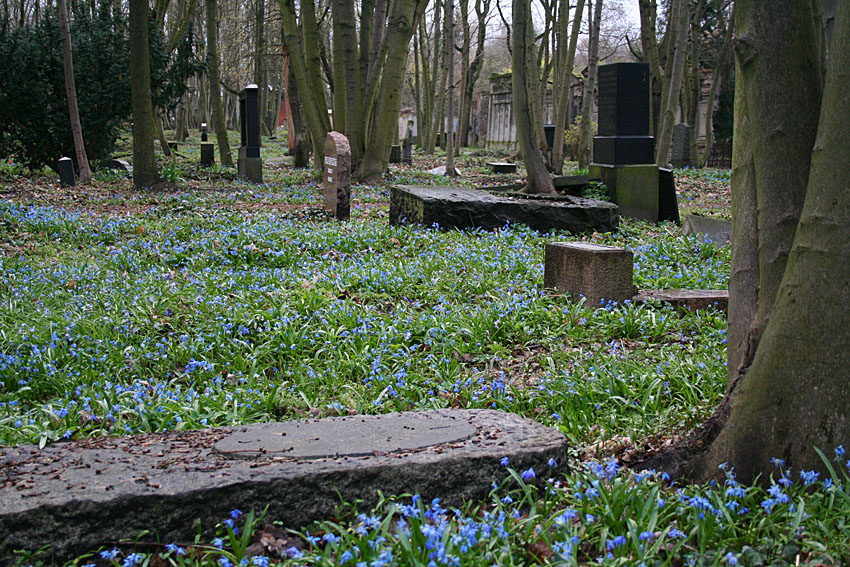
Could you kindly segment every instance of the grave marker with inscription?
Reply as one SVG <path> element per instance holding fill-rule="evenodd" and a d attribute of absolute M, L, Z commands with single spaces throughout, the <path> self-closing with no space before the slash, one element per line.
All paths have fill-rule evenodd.
<path fill-rule="evenodd" d="M 350 180 L 351 152 L 348 139 L 341 133 L 333 131 L 328 133 L 324 146 L 323 192 L 324 200 L 324 208 L 328 210 L 339 220 L 350 220 Z"/>

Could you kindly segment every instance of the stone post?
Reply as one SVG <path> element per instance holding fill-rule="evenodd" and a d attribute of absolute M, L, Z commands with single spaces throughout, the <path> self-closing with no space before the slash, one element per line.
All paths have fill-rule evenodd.
<path fill-rule="evenodd" d="M 72 160 L 68 157 L 63 157 L 58 160 L 57 168 L 60 178 L 60 184 L 63 186 L 75 186 L 75 174 Z"/>
<path fill-rule="evenodd" d="M 324 208 L 330 211 L 336 219 L 344 221 L 350 219 L 350 198 L 351 192 L 350 185 L 351 151 L 348 139 L 339 132 L 332 131 L 327 134 L 324 146 L 323 192 L 324 202 Z"/>
<path fill-rule="evenodd" d="M 260 156 L 260 141 L 258 96 L 259 90 L 256 84 L 250 84 L 240 91 L 238 96 L 239 100 L 240 127 L 241 143 L 238 152 L 238 174 L 240 178 L 246 179 L 254 183 L 262 183 L 262 160 Z"/>

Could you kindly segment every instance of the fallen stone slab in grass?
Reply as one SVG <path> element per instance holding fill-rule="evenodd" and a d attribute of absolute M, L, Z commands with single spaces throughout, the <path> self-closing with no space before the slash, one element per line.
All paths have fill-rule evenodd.
<path fill-rule="evenodd" d="M 634 297 L 634 302 L 644 302 L 648 300 L 655 300 L 672 305 L 678 309 L 699 310 L 705 310 L 713 308 L 726 312 L 728 308 L 728 290 L 700 290 L 673 289 L 669 290 L 644 290 Z"/>
<path fill-rule="evenodd" d="M 558 431 L 517 415 L 489 410 L 435 410 L 373 416 L 366 415 L 54 443 L 42 449 L 30 445 L 0 450 L 0 557 L 10 557 L 15 549 L 35 550 L 48 543 L 57 560 L 63 560 L 107 542 L 136 538 L 144 529 L 153 531 L 143 539 L 164 542 L 193 542 L 198 519 L 206 537 L 232 509 L 263 511 L 268 505 L 268 517 L 296 529 L 317 520 L 332 518 L 341 497 L 347 501 L 362 500 L 361 511 L 377 503 L 377 490 L 386 494 L 417 493 L 428 499 L 440 497 L 445 505 L 460 505 L 463 499 L 486 497 L 493 483 L 506 476 L 498 461 L 505 455 L 516 470 L 544 466 L 549 459 L 566 460 L 566 438 Z"/>
<path fill-rule="evenodd" d="M 417 224 L 428 226 L 436 224 L 445 229 L 480 228 L 490 230 L 503 227 L 507 224 L 523 224 L 535 230 L 543 232 L 562 230 L 573 233 L 598 232 L 609 232 L 617 229 L 619 216 L 616 205 L 603 201 L 570 196 L 502 195 L 479 190 L 451 187 L 417 186 L 395 186 L 391 188 L 390 213 L 390 224 Z"/>

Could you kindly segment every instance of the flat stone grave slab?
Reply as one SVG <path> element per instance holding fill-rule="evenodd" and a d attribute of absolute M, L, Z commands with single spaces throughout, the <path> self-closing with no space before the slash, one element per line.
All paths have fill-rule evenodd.
<path fill-rule="evenodd" d="M 572 195 L 579 195 L 589 184 L 589 180 L 587 175 L 574 175 L 570 176 L 555 176 L 553 179 L 553 184 L 555 188 Z"/>
<path fill-rule="evenodd" d="M 524 224 L 533 229 L 543 232 L 561 230 L 577 233 L 596 231 L 606 233 L 617 229 L 619 216 L 617 206 L 607 202 L 571 196 L 547 196 L 495 194 L 485 191 L 452 187 L 416 186 L 395 186 L 391 188 L 390 211 L 390 223 L 394 225 L 407 224 L 417 224 L 429 226 L 436 224 L 445 229 L 457 229 L 478 228 L 489 230 L 500 228 L 508 224 Z"/>
<path fill-rule="evenodd" d="M 544 466 L 551 457 L 561 462 L 567 455 L 566 438 L 558 431 L 517 415 L 490 410 L 434 410 L 373 416 L 366 415 L 54 443 L 42 449 L 32 445 L 0 449 L 0 551 L 0 557 L 8 557 L 17 549 L 35 550 L 48 543 L 57 562 L 113 541 L 132 540 L 147 529 L 146 541 L 189 543 L 194 541 L 198 519 L 206 538 L 233 508 L 261 511 L 268 506 L 267 518 L 282 521 L 287 528 L 299 528 L 317 520 L 331 519 L 340 500 L 362 500 L 361 511 L 376 504 L 378 489 L 385 494 L 417 493 L 427 500 L 439 496 L 446 505 L 460 505 L 465 498 L 486 498 L 492 483 L 506 477 L 498 460 L 507 456 L 515 470 Z"/>
<path fill-rule="evenodd" d="M 269 158 L 265 160 L 266 165 L 275 167 L 279 167 L 287 165 L 290 166 L 294 165 L 294 156 L 282 156 L 280 157 L 275 157 Z"/>
<path fill-rule="evenodd" d="M 517 164 L 513 163 L 505 162 L 489 162 L 485 165 L 489 165 L 493 173 L 501 174 L 504 173 L 516 173 L 517 169 Z"/>
<path fill-rule="evenodd" d="M 683 233 L 687 235 L 695 235 L 703 241 L 709 240 L 716 243 L 723 244 L 731 241 L 732 231 L 732 225 L 731 221 L 698 215 L 690 214 L 685 217 L 682 227 Z"/>
<path fill-rule="evenodd" d="M 648 300 L 657 300 L 661 302 L 670 304 L 680 310 L 705 310 L 713 308 L 726 312 L 728 308 L 728 290 L 700 290 L 673 289 L 669 290 L 644 290 L 634 297 L 634 302 L 644 302 Z"/>

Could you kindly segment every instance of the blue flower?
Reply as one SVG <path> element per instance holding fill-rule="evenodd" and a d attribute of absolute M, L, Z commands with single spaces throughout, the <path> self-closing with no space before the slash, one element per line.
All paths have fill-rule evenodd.
<path fill-rule="evenodd" d="M 259 567 L 269 567 L 270 563 L 269 558 L 264 556 L 254 556 L 251 561 L 254 566 Z"/>
<path fill-rule="evenodd" d="M 506 467 L 509 465 L 509 461 L 508 457 L 502 457 L 499 462 L 501 466 Z"/>
<path fill-rule="evenodd" d="M 166 545 L 166 549 L 170 552 L 175 553 L 175 555 L 184 555 L 186 554 L 186 550 L 173 543 L 171 543 Z"/>
<path fill-rule="evenodd" d="M 285 551 L 288 557 L 292 559 L 293 558 L 298 558 L 302 556 L 303 555 L 301 551 L 297 548 L 293 546 L 288 548 Z"/>
<path fill-rule="evenodd" d="M 639 534 L 639 540 L 642 541 L 651 541 L 654 537 L 654 533 L 650 531 L 644 531 Z"/>
<path fill-rule="evenodd" d="M 526 470 L 521 474 L 521 479 L 524 481 L 528 482 L 534 479 L 536 476 L 535 472 L 533 468 L 530 468 Z"/>
<path fill-rule="evenodd" d="M 349 550 L 345 550 L 339 557 L 339 564 L 342 565 L 346 563 L 351 560 L 354 556 L 352 552 Z"/>
<path fill-rule="evenodd" d="M 144 559 L 144 555 L 137 553 L 133 553 L 125 558 L 122 563 L 122 567 L 134 567 Z"/>
<path fill-rule="evenodd" d="M 218 561 L 220 567 L 233 567 L 233 563 L 226 557 L 220 557 Z"/>
<path fill-rule="evenodd" d="M 558 465 L 557 461 L 553 458 L 550 458 L 548 462 L 547 463 L 549 467 L 557 467 Z"/>
<path fill-rule="evenodd" d="M 836 460 L 839 460 L 844 456 L 845 452 L 843 445 L 838 445 L 834 450 L 836 458 Z"/>
<path fill-rule="evenodd" d="M 804 485 L 810 485 L 817 481 L 820 475 L 821 474 L 814 471 L 809 471 L 801 470 L 799 474 L 801 478 L 804 482 Z"/>
<path fill-rule="evenodd" d="M 230 512 L 231 519 L 237 519 L 242 516 L 242 512 L 238 509 L 235 509 Z"/>
<path fill-rule="evenodd" d="M 109 560 L 113 560 L 118 556 L 120 552 L 117 548 L 114 548 L 110 551 L 105 550 L 100 552 L 101 558 Z"/>
<path fill-rule="evenodd" d="M 738 564 L 738 560 L 736 556 L 731 552 L 728 552 L 725 557 L 726 562 L 731 566 L 734 566 Z"/>

